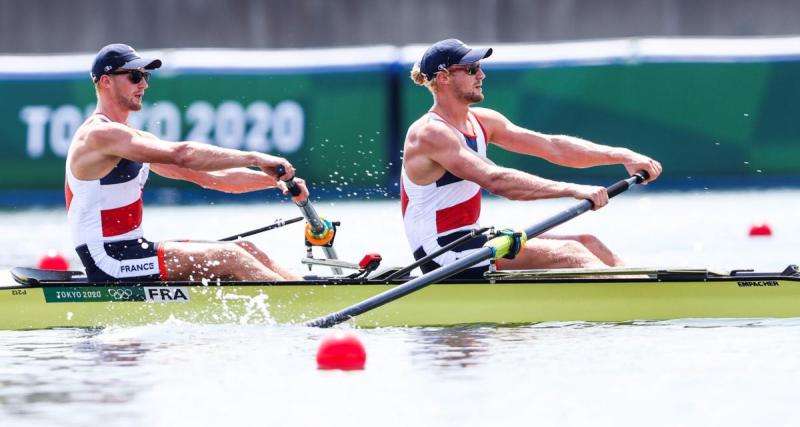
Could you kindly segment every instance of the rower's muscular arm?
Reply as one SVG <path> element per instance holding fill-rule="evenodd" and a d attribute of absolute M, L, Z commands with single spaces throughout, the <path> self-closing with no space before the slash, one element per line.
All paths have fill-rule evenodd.
<path fill-rule="evenodd" d="M 232 168 L 253 166 L 261 168 L 266 174 L 274 174 L 274 167 L 283 164 L 290 178 L 294 176 L 294 170 L 285 159 L 255 152 L 249 152 L 227 149 L 192 141 L 170 142 L 161 140 L 151 134 L 140 132 L 116 123 L 104 123 L 96 126 L 86 134 L 86 143 L 92 150 L 111 156 L 140 162 L 168 164 L 195 171 L 218 171 Z"/>
<path fill-rule="evenodd" d="M 609 201 L 605 188 L 567 183 L 549 180 L 517 170 L 498 166 L 484 160 L 462 144 L 451 130 L 444 125 L 436 122 L 431 122 L 423 125 L 418 131 L 409 135 L 405 163 L 410 178 L 414 175 L 409 169 L 410 164 L 413 168 L 414 157 L 423 157 L 429 159 L 460 178 L 474 182 L 493 193 L 512 200 L 531 200 L 549 198 L 569 197 L 592 200 L 596 208 L 604 206 Z"/>
<path fill-rule="evenodd" d="M 246 192 L 276 187 L 286 193 L 285 183 L 277 179 L 275 168 L 279 165 L 284 165 L 288 176 L 294 176 L 294 170 L 285 159 L 256 152 L 245 152 L 221 148 L 201 143 L 188 141 L 174 143 L 161 140 L 154 135 L 146 132 L 134 130 L 118 124 L 112 123 L 98 125 L 89 131 L 85 137 L 86 145 L 92 152 L 101 154 L 111 158 L 124 158 L 136 161 L 151 163 L 151 170 L 165 177 L 193 182 L 205 188 L 234 193 Z M 305 201 L 307 191 L 301 181 L 301 195 L 295 197 Z M 247 169 L 246 166 L 258 166 L 262 171 Z"/>
<path fill-rule="evenodd" d="M 594 166 L 618 164 L 623 164 L 630 175 L 642 169 L 647 171 L 650 177 L 645 183 L 655 179 L 661 174 L 661 166 L 659 162 L 625 148 L 608 146 L 594 143 L 577 137 L 562 135 L 550 135 L 537 132 L 517 126 L 501 114 L 493 110 L 482 108 L 472 108 L 473 112 L 477 115 L 486 128 L 489 140 L 507 150 L 519 153 L 536 156 L 555 164 L 577 168 L 585 168 Z"/>
<path fill-rule="evenodd" d="M 255 170 L 244 168 L 234 168 L 217 171 L 197 171 L 174 165 L 159 163 L 151 163 L 150 167 L 152 171 L 164 177 L 192 182 L 204 188 L 231 193 L 241 193 L 278 187 L 283 191 L 285 184 L 281 185 L 274 177 Z"/>

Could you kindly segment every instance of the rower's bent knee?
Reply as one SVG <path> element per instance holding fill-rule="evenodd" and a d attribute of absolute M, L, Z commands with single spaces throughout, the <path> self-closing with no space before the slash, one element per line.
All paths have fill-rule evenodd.
<path fill-rule="evenodd" d="M 267 257 L 266 253 L 258 248 L 256 245 L 251 242 L 247 241 L 238 241 L 234 243 L 249 253 L 260 258 Z"/>
<path fill-rule="evenodd" d="M 588 245 L 593 244 L 599 242 L 599 239 L 595 236 L 591 234 L 582 234 L 575 236 L 575 240 L 585 245 Z"/>
<path fill-rule="evenodd" d="M 582 244 L 582 245 L 591 250 L 594 251 L 594 250 L 604 248 L 605 246 L 600 239 L 593 235 L 589 234 L 582 234 L 577 236 L 576 235 L 576 240 Z"/>
<path fill-rule="evenodd" d="M 256 249 L 255 245 L 251 242 L 246 240 L 240 240 L 232 243 L 237 246 L 238 246 L 247 250 L 251 250 Z"/>
<path fill-rule="evenodd" d="M 246 256 L 248 255 L 246 251 L 237 245 L 233 244 L 234 245 L 225 244 L 227 245 L 216 245 L 208 250 L 205 257 L 208 261 L 217 262 L 224 264 L 235 264 L 237 260 L 241 259 L 242 256 Z"/>
<path fill-rule="evenodd" d="M 561 253 L 574 255 L 581 254 L 587 252 L 588 248 L 586 244 L 579 239 L 577 240 L 568 240 L 560 241 L 557 251 Z"/>

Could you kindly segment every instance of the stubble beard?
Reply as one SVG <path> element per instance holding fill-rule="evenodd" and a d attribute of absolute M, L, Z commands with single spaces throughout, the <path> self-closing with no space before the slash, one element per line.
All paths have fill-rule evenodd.
<path fill-rule="evenodd" d="M 141 102 L 137 102 L 135 97 L 132 94 L 130 98 L 126 98 L 123 94 L 117 93 L 115 97 L 118 104 L 124 106 L 127 110 L 132 111 L 139 111 L 143 108 Z"/>
<path fill-rule="evenodd" d="M 141 102 L 137 102 L 135 98 L 131 99 L 126 99 L 126 106 L 129 110 L 134 111 L 140 111 L 142 108 L 142 104 Z"/>
<path fill-rule="evenodd" d="M 485 98 L 483 94 L 472 92 L 473 93 L 466 94 L 464 98 L 466 100 L 472 104 L 474 104 L 482 102 Z"/>
<path fill-rule="evenodd" d="M 459 93 L 459 97 L 464 100 L 471 104 L 481 103 L 485 98 L 483 94 L 474 89 L 468 92 L 464 91 Z"/>

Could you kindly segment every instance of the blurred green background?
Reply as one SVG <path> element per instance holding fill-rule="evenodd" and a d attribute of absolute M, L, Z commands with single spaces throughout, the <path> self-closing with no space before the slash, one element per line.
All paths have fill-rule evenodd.
<path fill-rule="evenodd" d="M 575 135 L 603 144 L 627 147 L 658 159 L 665 166 L 660 189 L 755 185 L 767 186 L 796 185 L 800 174 L 800 128 L 795 105 L 800 98 L 800 60 L 766 58 L 726 61 L 683 60 L 561 64 L 529 62 L 514 63 L 485 61 L 484 106 L 500 111 L 517 124 L 546 133 Z M 131 124 L 170 140 L 193 139 L 235 149 L 263 151 L 287 157 L 314 188 L 316 196 L 364 199 L 396 196 L 402 144 L 407 126 L 431 107 L 431 94 L 407 78 L 410 63 L 399 61 L 338 67 L 306 67 L 290 70 L 173 69 L 155 73 L 145 97 L 146 109 L 131 117 Z M 92 82 L 82 74 L 44 73 L 0 77 L 0 172 L 0 205 L 61 203 L 64 174 L 64 159 L 71 136 L 94 106 Z M 489 156 L 499 163 L 552 179 L 604 183 L 625 174 L 619 165 L 578 170 L 561 167 L 492 147 Z M 156 201 L 179 202 L 211 197 L 208 192 L 154 177 L 151 188 L 178 187 L 182 192 L 153 193 Z"/>

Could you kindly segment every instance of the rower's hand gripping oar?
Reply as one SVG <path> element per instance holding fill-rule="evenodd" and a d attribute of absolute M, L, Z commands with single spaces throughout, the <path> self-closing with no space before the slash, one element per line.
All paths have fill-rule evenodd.
<path fill-rule="evenodd" d="M 332 245 L 336 230 L 335 225 L 328 221 L 319 217 L 316 211 L 308 199 L 301 202 L 295 201 L 295 203 L 300 209 L 307 222 L 306 232 L 305 234 L 307 245 L 321 246 L 325 254 L 328 259 L 337 260 L 338 257 Z M 283 181 L 292 197 L 300 194 L 301 190 L 294 181 L 294 177 Z M 276 172 L 279 178 L 286 173 L 284 166 L 280 165 L 276 167 Z M 342 269 L 338 267 L 330 267 L 335 275 L 343 275 Z"/>
<path fill-rule="evenodd" d="M 491 239 L 480 249 L 467 256 L 447 265 L 441 267 L 426 274 L 339 311 L 310 321 L 305 325 L 316 327 L 330 327 L 388 303 L 467 269 L 487 259 L 495 259 L 506 256 L 515 246 L 515 236 L 509 233 Z M 536 237 L 565 222 L 574 218 L 591 209 L 594 204 L 589 200 L 583 200 L 574 206 L 565 210 L 546 220 L 527 228 L 522 238 L 524 240 Z M 641 183 L 650 176 L 644 171 L 640 171 L 630 177 L 616 183 L 607 188 L 608 196 L 612 198 L 625 191 L 633 185 Z"/>

